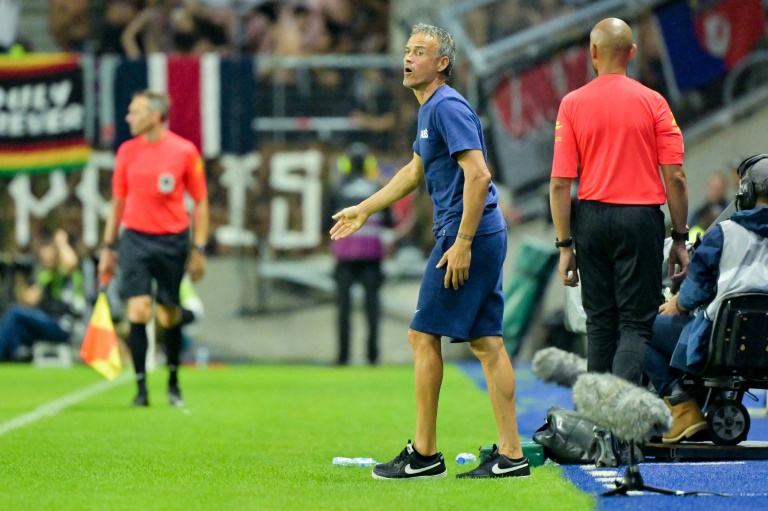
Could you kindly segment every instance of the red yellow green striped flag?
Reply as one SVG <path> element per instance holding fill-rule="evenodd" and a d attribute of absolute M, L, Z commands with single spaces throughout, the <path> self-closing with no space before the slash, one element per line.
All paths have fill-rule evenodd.
<path fill-rule="evenodd" d="M 110 308 L 105 293 L 101 292 L 98 297 L 91 316 L 80 353 L 82 359 L 109 380 L 116 378 L 122 370 L 117 338 L 112 320 Z"/>
<path fill-rule="evenodd" d="M 86 117 L 83 73 L 77 54 L 31 54 L 20 57 L 0 56 L 0 178 L 21 173 L 29 174 L 78 170 L 85 166 L 90 156 L 91 150 L 85 136 Z"/>

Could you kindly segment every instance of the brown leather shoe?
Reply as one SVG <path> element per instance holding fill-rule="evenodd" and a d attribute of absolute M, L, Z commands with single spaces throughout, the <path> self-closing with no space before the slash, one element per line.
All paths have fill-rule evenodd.
<path fill-rule="evenodd" d="M 707 423 L 705 418 L 695 399 L 690 399 L 673 405 L 674 397 L 665 397 L 664 400 L 671 411 L 673 422 L 672 428 L 662 436 L 662 442 L 666 444 L 677 443 L 686 439 L 689 439 L 698 433 L 707 429 Z"/>

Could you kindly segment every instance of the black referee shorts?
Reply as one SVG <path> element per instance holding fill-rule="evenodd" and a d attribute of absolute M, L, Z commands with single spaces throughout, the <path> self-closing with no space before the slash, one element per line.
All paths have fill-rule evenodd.
<path fill-rule="evenodd" d="M 186 261 L 189 253 L 189 233 L 188 228 L 179 233 L 158 235 L 145 233 L 125 228 L 119 241 L 118 262 L 122 276 L 120 295 L 122 299 L 153 294 L 152 281 L 156 282 L 155 302 L 162 305 L 176 306 L 180 305 L 180 285 L 185 272 Z"/>

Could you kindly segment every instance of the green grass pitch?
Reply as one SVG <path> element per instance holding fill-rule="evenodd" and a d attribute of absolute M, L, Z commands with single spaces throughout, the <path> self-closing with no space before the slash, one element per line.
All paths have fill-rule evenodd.
<path fill-rule="evenodd" d="M 455 366 L 446 366 L 438 424 L 439 446 L 448 462 L 449 478 L 431 481 L 375 481 L 367 468 L 331 466 L 333 456 L 364 456 L 387 462 L 402 449 L 414 429 L 413 368 L 400 366 L 343 369 L 303 366 L 233 366 L 203 370 L 184 369 L 180 377 L 187 406 L 184 410 L 169 407 L 165 394 L 165 370 L 156 371 L 149 376 L 151 408 L 134 410 L 128 406 L 134 394 L 133 382 L 127 381 L 34 422 L 0 434 L 0 510 L 328 510 L 451 509 L 585 510 L 594 508 L 594 501 L 564 480 L 557 466 L 534 467 L 531 479 L 456 481 L 455 474 L 468 468 L 453 462 L 459 452 L 476 452 L 478 447 L 495 442 L 495 428 L 488 398 Z M 0 430 L 12 420 L 36 410 L 40 406 L 104 380 L 87 366 L 66 370 L 0 364 Z"/>

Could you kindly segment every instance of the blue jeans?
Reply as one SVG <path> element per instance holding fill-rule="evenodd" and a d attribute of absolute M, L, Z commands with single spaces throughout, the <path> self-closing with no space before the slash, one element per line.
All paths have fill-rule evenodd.
<path fill-rule="evenodd" d="M 694 318 L 689 315 L 657 315 L 653 328 L 653 335 L 646 351 L 644 363 L 644 371 L 661 397 L 668 397 L 670 386 L 683 375 L 681 371 L 670 366 L 670 361 L 681 334 L 686 325 Z"/>
<path fill-rule="evenodd" d="M 15 350 L 23 345 L 30 347 L 37 340 L 43 340 L 51 342 L 63 343 L 68 342 L 70 334 L 59 326 L 55 318 L 36 308 L 19 305 L 12 305 L 7 310 L 0 327 L 0 360 L 10 360 Z"/>

